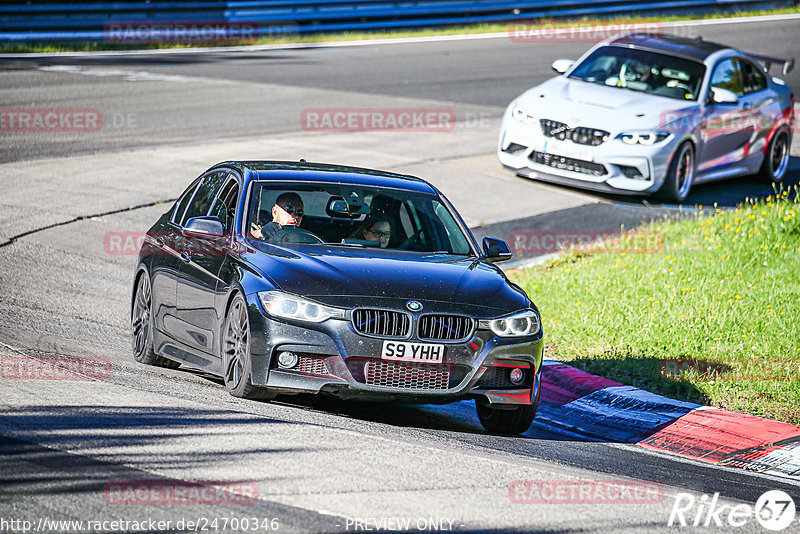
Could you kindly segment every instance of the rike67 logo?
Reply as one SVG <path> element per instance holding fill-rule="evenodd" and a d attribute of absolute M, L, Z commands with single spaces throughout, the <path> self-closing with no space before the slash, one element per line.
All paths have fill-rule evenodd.
<path fill-rule="evenodd" d="M 735 505 L 721 504 L 719 500 L 720 493 L 715 493 L 711 496 L 704 494 L 698 499 L 690 493 L 677 493 L 668 522 L 668 526 L 718 527 L 735 528 L 753 524 L 754 519 L 765 529 L 771 531 L 781 531 L 789 527 L 795 521 L 796 509 L 793 498 L 782 490 L 770 490 L 761 495 L 754 506 L 744 503 Z"/>

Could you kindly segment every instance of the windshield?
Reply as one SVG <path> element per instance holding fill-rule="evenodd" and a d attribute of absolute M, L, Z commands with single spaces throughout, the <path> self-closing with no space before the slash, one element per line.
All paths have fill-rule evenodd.
<path fill-rule="evenodd" d="M 267 242 L 287 244 L 296 243 L 379 249 L 379 248 L 463 255 L 472 255 L 469 239 L 451 212 L 438 196 L 393 189 L 344 184 L 255 182 L 252 187 L 246 228 L 248 238 Z"/>
<path fill-rule="evenodd" d="M 705 72 L 705 66 L 701 63 L 687 59 L 643 50 L 610 46 L 605 46 L 596 50 L 570 73 L 569 78 L 578 79 L 592 83 L 626 89 L 681 100 L 697 100 L 699 91 Z"/>

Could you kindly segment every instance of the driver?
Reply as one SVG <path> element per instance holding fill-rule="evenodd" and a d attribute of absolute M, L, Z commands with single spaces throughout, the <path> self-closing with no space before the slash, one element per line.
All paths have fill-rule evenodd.
<path fill-rule="evenodd" d="M 251 235 L 258 239 L 268 239 L 283 227 L 288 226 L 298 227 L 300 224 L 304 215 L 303 203 L 302 199 L 297 193 L 291 192 L 286 192 L 278 196 L 272 209 L 272 221 L 264 225 L 263 227 L 253 223 L 251 227 Z"/>

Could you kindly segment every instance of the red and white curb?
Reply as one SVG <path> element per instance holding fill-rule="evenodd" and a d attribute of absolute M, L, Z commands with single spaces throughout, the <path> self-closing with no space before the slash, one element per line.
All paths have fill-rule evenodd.
<path fill-rule="evenodd" d="M 741 468 L 800 480 L 800 426 L 696 404 L 678 401 L 584 372 L 559 362 L 545 360 L 537 420 L 596 439 L 626 443 L 707 463 Z"/>

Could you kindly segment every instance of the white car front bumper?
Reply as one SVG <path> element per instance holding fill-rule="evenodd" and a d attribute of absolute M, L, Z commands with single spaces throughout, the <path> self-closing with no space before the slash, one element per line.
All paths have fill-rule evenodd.
<path fill-rule="evenodd" d="M 521 175 L 535 179 L 599 191 L 621 194 L 648 194 L 657 191 L 663 184 L 670 158 L 678 139 L 675 135 L 655 145 L 627 144 L 616 138 L 612 128 L 605 128 L 613 132 L 606 141 L 597 146 L 582 145 L 568 140 L 563 141 L 545 136 L 538 121 L 532 124 L 524 124 L 512 118 L 507 109 L 502 123 L 498 147 L 498 157 L 503 165 Z M 598 124 L 591 127 L 599 128 Z"/>

